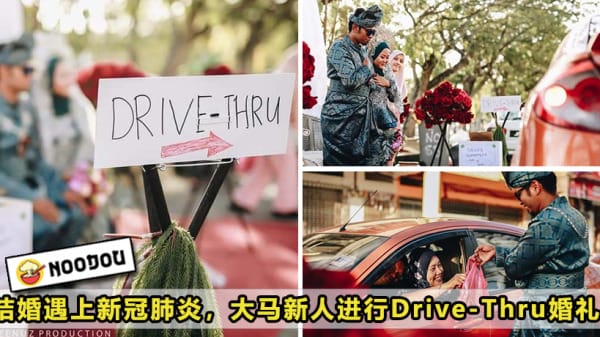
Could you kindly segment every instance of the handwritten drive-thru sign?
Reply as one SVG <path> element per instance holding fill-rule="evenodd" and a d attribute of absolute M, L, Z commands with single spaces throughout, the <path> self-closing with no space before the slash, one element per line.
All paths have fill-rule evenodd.
<path fill-rule="evenodd" d="M 240 75 L 101 79 L 99 85 L 95 157 L 94 166 L 99 168 L 232 158 L 248 156 L 280 154 L 286 151 L 295 74 L 265 74 L 261 75 Z"/>
<path fill-rule="evenodd" d="M 481 98 L 481 112 L 505 112 L 509 111 L 516 112 L 520 111 L 521 100 L 521 96 L 485 96 Z"/>

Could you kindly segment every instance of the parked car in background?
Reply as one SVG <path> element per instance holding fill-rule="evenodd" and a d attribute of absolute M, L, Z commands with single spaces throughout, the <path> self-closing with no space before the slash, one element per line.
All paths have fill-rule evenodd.
<path fill-rule="evenodd" d="M 439 258 L 444 270 L 444 282 L 457 273 L 464 273 L 469 258 L 479 244 L 491 244 L 504 247 L 514 247 L 524 232 L 522 228 L 512 225 L 481 220 L 467 220 L 414 218 L 371 221 L 347 225 L 342 232 L 339 227 L 307 235 L 303 241 L 303 253 L 305 261 L 314 269 L 323 269 L 348 271 L 357 281 L 357 286 L 372 288 L 413 288 L 414 279 L 408 268 L 411 251 L 420 248 L 428 248 L 434 251 Z M 431 321 L 435 328 L 426 330 L 399 329 L 392 331 L 395 336 L 507 336 L 511 330 L 490 328 L 489 321 L 481 319 L 461 322 Z M 514 281 L 506 277 L 505 268 L 496 266 L 493 259 L 482 267 L 490 294 L 501 294 L 515 289 Z M 586 288 L 600 288 L 600 265 L 592 263 L 586 270 Z M 391 280 L 390 284 L 381 283 L 382 280 Z M 397 274 L 389 277 L 390 270 Z"/>
<path fill-rule="evenodd" d="M 531 93 L 523 110 L 523 124 L 519 146 L 512 160 L 512 165 L 528 166 L 535 165 L 600 166 L 600 92 L 600 13 L 579 22 L 566 36 L 557 50 L 548 70 Z"/>

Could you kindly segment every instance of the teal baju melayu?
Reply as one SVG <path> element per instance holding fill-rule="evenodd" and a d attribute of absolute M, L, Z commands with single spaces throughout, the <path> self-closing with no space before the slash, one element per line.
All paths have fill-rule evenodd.
<path fill-rule="evenodd" d="M 323 140 L 323 165 L 367 165 L 372 145 L 380 136 L 371 109 L 369 98 L 370 89 L 369 82 L 373 76 L 372 70 L 362 62 L 367 58 L 366 50 L 359 45 L 353 43 L 347 34 L 345 37 L 334 42 L 327 56 L 327 75 L 330 80 L 328 91 L 321 114 L 321 125 Z M 349 17 L 349 22 L 363 28 L 378 26 L 384 14 L 376 4 L 366 9 L 358 9 Z"/>
<path fill-rule="evenodd" d="M 590 253 L 589 249 L 587 224 L 583 215 L 569 204 L 565 197 L 557 197 L 550 205 L 542 210 L 536 217 L 532 219 L 525 234 L 521 237 L 517 246 L 511 250 L 501 247 L 497 247 L 496 263 L 500 267 L 504 266 L 508 277 L 523 282 L 528 289 L 584 288 L 584 268 L 588 265 Z"/>
<path fill-rule="evenodd" d="M 370 121 L 372 117 L 368 98 L 370 91 L 368 83 L 373 74 L 369 67 L 361 63 L 366 57 L 366 50 L 355 44 L 346 36 L 333 44 L 327 57 L 328 73 L 330 84 L 321 115 L 321 124 L 323 139 L 323 153 L 324 165 L 365 165 L 368 153 Z"/>
<path fill-rule="evenodd" d="M 0 95 L 0 190 L 3 190 L 6 196 L 33 201 L 37 198 L 44 197 L 55 203 L 59 210 L 59 224 L 52 224 L 42 219 L 39 215 L 34 213 L 33 226 L 34 233 L 33 242 L 35 251 L 58 248 L 75 244 L 86 221 L 85 217 L 78 208 L 68 205 L 64 200 L 63 195 L 67 187 L 60 174 L 43 161 L 39 149 L 39 140 L 35 131 L 35 123 L 32 106 L 20 101 L 17 105 L 10 104 Z"/>
<path fill-rule="evenodd" d="M 521 237 L 516 247 L 512 249 L 496 247 L 496 265 L 505 268 L 507 276 L 512 279 L 520 286 L 529 289 L 556 289 L 557 295 L 561 289 L 569 289 L 566 293 L 572 295 L 573 289 L 584 289 L 584 268 L 588 265 L 590 255 L 587 224 L 583 215 L 569 204 L 565 197 L 557 197 L 553 202 L 532 219 L 525 234 Z M 577 332 L 557 327 L 542 326 L 544 322 L 528 320 L 517 322 L 510 336 L 547 336 L 551 337 L 564 336 L 570 336 Z"/>

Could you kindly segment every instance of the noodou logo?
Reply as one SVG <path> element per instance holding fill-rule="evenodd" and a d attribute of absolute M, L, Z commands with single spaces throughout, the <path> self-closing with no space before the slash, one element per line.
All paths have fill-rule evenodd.
<path fill-rule="evenodd" d="M 99 255 L 97 254 L 89 254 L 85 257 L 78 257 L 72 260 L 68 259 L 48 263 L 49 271 L 51 277 L 59 277 L 64 274 L 67 275 L 76 272 L 82 272 L 94 270 L 100 268 L 110 268 L 114 266 L 123 265 L 126 263 L 124 251 L 122 250 L 114 250 L 110 253 L 106 252 Z"/>

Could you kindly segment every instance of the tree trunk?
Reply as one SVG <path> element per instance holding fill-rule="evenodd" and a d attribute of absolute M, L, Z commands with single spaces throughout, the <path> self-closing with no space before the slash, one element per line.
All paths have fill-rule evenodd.
<path fill-rule="evenodd" d="M 240 54 L 238 70 L 244 73 L 248 73 L 252 70 L 253 58 L 255 49 L 259 43 L 264 29 L 264 25 L 262 20 L 258 21 L 250 23 L 250 30 L 252 33 L 246 43 Z"/>
<path fill-rule="evenodd" d="M 430 83 L 431 75 L 438 61 L 434 54 L 430 54 L 428 59 L 423 65 L 423 70 L 419 82 L 418 90 L 415 93 L 413 102 L 426 91 L 429 89 L 428 87 Z M 415 137 L 416 121 L 412 116 L 414 113 L 413 111 L 406 121 L 403 128 L 404 135 L 407 137 Z M 414 110 L 414 104 L 413 107 Z"/>
<path fill-rule="evenodd" d="M 130 60 L 135 64 L 139 64 L 139 55 L 136 47 L 139 43 L 139 37 L 137 29 L 138 27 L 138 14 L 140 6 L 141 0 L 136 0 L 129 2 L 129 6 L 128 10 L 129 14 L 132 18 L 133 23 L 129 35 L 130 41 L 127 48 Z"/>
<path fill-rule="evenodd" d="M 162 70 L 161 71 L 161 76 L 172 76 L 177 74 L 177 69 L 180 65 L 184 63 L 187 58 L 191 48 L 192 40 L 188 37 L 186 33 L 180 32 L 174 32 L 174 37 L 171 44 L 168 55 Z"/>

